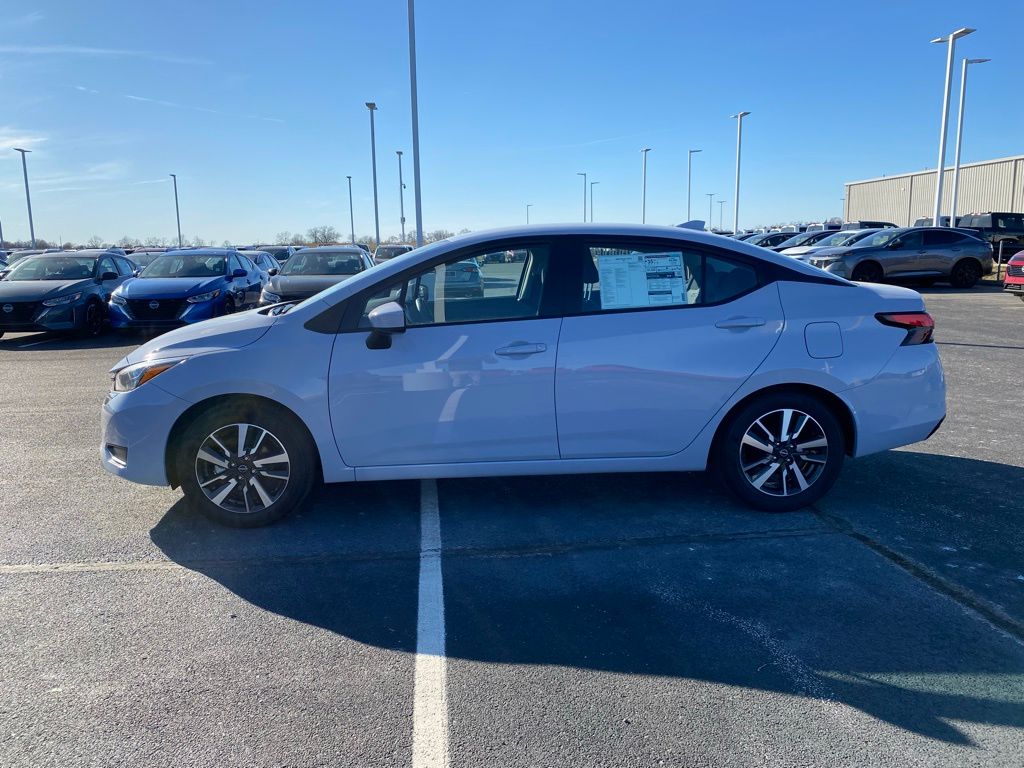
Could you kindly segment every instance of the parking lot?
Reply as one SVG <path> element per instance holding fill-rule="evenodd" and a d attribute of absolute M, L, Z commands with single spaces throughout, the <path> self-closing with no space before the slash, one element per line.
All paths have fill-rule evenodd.
<path fill-rule="evenodd" d="M 847 463 L 835 489 L 812 510 L 771 516 L 741 508 L 702 475 L 565 476 L 380 483 L 322 488 L 304 511 L 268 529 L 220 528 L 186 510 L 177 491 L 131 485 L 102 472 L 97 459 L 99 408 L 108 386 L 107 370 L 140 340 L 110 336 L 84 341 L 39 335 L 8 335 L 0 340 L 0 388 L 4 392 L 0 437 L 0 665 L 2 669 L 0 764 L 196 766 L 426 765 L 439 755 L 453 766 L 811 765 L 1020 766 L 1024 723 L 1024 443 L 1017 399 L 1024 362 L 1021 302 L 987 286 L 961 292 L 939 287 L 925 291 L 948 380 L 948 419 L 931 441 Z M 444 586 L 439 604 L 418 605 L 422 590 Z M 443 637 L 444 661 L 429 655 Z"/>

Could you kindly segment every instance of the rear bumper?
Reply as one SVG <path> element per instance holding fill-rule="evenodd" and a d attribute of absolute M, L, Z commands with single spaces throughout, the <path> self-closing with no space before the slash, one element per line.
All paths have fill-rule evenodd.
<path fill-rule="evenodd" d="M 838 393 L 852 411 L 856 428 L 856 440 L 853 456 L 862 456 L 926 440 L 935 432 L 946 415 L 945 380 L 937 349 L 933 343 L 899 348 L 879 374 L 866 384 Z"/>

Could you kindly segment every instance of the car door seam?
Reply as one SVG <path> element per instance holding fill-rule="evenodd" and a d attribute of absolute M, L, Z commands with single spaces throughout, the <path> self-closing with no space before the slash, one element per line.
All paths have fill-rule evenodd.
<path fill-rule="evenodd" d="M 553 365 L 552 385 L 553 403 L 554 421 L 556 444 L 556 448 L 559 460 L 563 459 L 561 450 L 558 420 L 558 401 L 557 392 L 558 370 L 558 362 L 560 350 L 560 338 L 564 321 L 564 317 L 559 318 L 559 326 L 555 344 L 555 353 Z"/>

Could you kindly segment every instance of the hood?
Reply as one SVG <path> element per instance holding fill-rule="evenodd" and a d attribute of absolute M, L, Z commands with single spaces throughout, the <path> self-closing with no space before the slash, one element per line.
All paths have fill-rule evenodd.
<path fill-rule="evenodd" d="M 200 354 L 229 349 L 238 349 L 258 341 L 278 319 L 256 310 L 227 315 L 186 326 L 163 334 L 142 345 L 122 359 L 112 370 L 148 359 L 152 360 Z"/>
<path fill-rule="evenodd" d="M 96 282 L 91 279 L 63 280 L 50 280 L 0 281 L 0 302 L 7 301 L 38 301 L 59 296 L 68 293 L 72 293 L 76 290 L 83 290 L 97 286 Z"/>
<path fill-rule="evenodd" d="M 130 278 L 123 283 L 118 292 L 127 299 L 144 299 L 149 298 L 156 299 L 181 298 L 214 290 L 223 286 L 225 279 L 222 275 L 213 277 L 169 278 Z"/>
<path fill-rule="evenodd" d="M 837 246 L 833 247 L 825 247 L 808 249 L 813 251 L 813 255 L 818 258 L 825 257 L 833 257 L 843 256 L 851 253 L 853 249 L 845 246 Z"/>
<path fill-rule="evenodd" d="M 344 281 L 353 275 L 283 275 L 279 274 L 271 278 L 265 290 L 290 298 L 306 298 Z"/>
<path fill-rule="evenodd" d="M 800 256 L 810 251 L 814 250 L 814 246 L 796 246 L 784 249 L 780 253 L 787 256 Z"/>

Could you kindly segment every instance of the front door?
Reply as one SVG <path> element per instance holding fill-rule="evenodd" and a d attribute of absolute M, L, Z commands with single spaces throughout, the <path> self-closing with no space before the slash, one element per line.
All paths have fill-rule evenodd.
<path fill-rule="evenodd" d="M 545 311 L 544 285 L 552 251 L 547 243 L 502 244 L 501 252 L 513 247 L 523 258 L 509 263 L 488 261 L 489 250 L 462 252 L 389 285 L 381 285 L 355 298 L 357 309 L 348 315 L 352 324 L 337 336 L 332 356 L 329 386 L 332 425 L 340 452 L 347 465 L 357 467 L 523 460 L 558 459 L 553 379 L 561 319 Z M 390 348 L 368 349 L 367 313 L 386 301 L 398 301 L 406 310 L 407 331 L 390 336 Z"/>
<path fill-rule="evenodd" d="M 563 318 L 555 390 L 561 458 L 668 456 L 685 448 L 768 355 L 781 334 L 784 320 L 777 287 L 764 284 L 757 265 L 712 249 L 697 249 L 687 245 L 607 238 L 581 244 L 581 303 L 577 314 Z"/>

